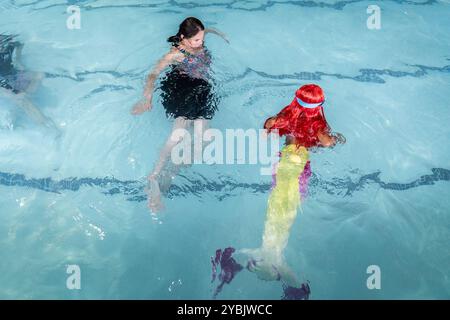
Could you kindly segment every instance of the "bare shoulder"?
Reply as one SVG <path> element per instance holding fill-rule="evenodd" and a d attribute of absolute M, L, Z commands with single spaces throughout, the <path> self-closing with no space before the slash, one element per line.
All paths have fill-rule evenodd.
<path fill-rule="evenodd" d="M 169 52 L 168 52 L 164 58 L 168 60 L 173 61 L 175 60 L 178 61 L 184 57 L 183 53 L 177 48 L 176 47 L 172 47 Z"/>
<path fill-rule="evenodd" d="M 177 48 L 178 47 L 172 46 L 169 52 L 168 53 L 168 54 L 172 54 L 172 55 L 177 53 L 181 51 Z"/>

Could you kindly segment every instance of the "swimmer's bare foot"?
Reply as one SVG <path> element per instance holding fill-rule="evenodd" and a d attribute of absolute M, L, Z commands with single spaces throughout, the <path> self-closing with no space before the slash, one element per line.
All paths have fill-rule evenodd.
<path fill-rule="evenodd" d="M 164 209 L 164 207 L 161 200 L 161 193 L 158 180 L 157 179 L 157 175 L 155 174 L 151 174 L 148 178 L 148 186 L 145 191 L 146 191 L 147 195 L 147 205 L 151 212 L 155 213 L 159 212 Z"/>

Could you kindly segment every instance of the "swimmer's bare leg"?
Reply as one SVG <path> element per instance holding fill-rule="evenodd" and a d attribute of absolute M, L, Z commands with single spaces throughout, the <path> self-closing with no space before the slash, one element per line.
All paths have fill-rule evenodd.
<path fill-rule="evenodd" d="M 31 78 L 31 81 L 29 85 L 26 89 L 26 93 L 34 93 L 41 83 L 43 78 L 44 78 L 44 73 L 38 72 L 27 72 L 27 76 L 28 74 Z"/>
<path fill-rule="evenodd" d="M 161 200 L 161 192 L 159 187 L 159 183 L 156 178 L 157 177 L 149 176 L 148 179 L 148 184 L 146 188 L 145 187 L 145 191 L 147 194 L 147 205 L 150 210 L 152 213 L 156 213 L 164 209 L 164 207 Z"/>
<path fill-rule="evenodd" d="M 9 90 L 4 89 L 0 87 L 0 95 L 9 98 L 14 101 L 15 101 L 18 106 L 23 109 L 28 116 L 37 123 L 46 127 L 59 130 L 52 120 L 44 115 L 25 95 L 25 93 L 16 94 Z"/>
<path fill-rule="evenodd" d="M 161 193 L 166 194 L 169 190 L 172 183 L 172 182 L 178 174 L 180 170 L 183 166 L 186 166 L 183 164 L 175 164 L 168 161 L 164 168 L 161 170 L 158 179 Z"/>
<path fill-rule="evenodd" d="M 15 47 L 15 51 L 14 52 L 15 56 L 14 63 L 15 68 L 25 75 L 30 78 L 30 83 L 25 90 L 27 94 L 28 93 L 33 93 L 37 88 L 40 84 L 42 80 L 44 77 L 44 73 L 41 72 L 27 71 L 26 70 L 22 63 L 22 52 L 24 45 L 21 43 Z"/>
<path fill-rule="evenodd" d="M 14 65 L 17 69 L 21 70 L 25 70 L 24 66 L 22 64 L 22 52 L 24 45 L 23 43 L 18 43 L 15 47 L 14 53 L 15 57 L 14 61 Z"/>
<path fill-rule="evenodd" d="M 203 138 L 204 133 L 208 128 L 209 125 L 208 120 L 204 119 L 198 119 L 194 120 L 194 138 L 192 142 L 194 143 L 194 156 L 198 156 L 197 157 L 200 161 L 203 160 L 203 149 L 205 142 Z M 196 138 L 197 139 L 202 142 L 200 143 L 195 143 Z"/>
<path fill-rule="evenodd" d="M 191 121 L 183 118 L 179 117 L 175 119 L 172 131 L 169 137 L 161 151 L 160 156 L 152 172 L 148 177 L 149 187 L 146 191 L 148 196 L 148 205 L 149 209 L 153 212 L 157 212 L 163 209 L 161 198 L 160 179 L 161 171 L 165 168 L 168 161 L 171 155 L 172 150 L 176 145 L 182 141 L 183 137 L 179 137 L 179 139 L 174 139 L 173 134 L 176 130 L 185 129 L 190 125 Z"/>
<path fill-rule="evenodd" d="M 175 119 L 172 131 L 164 146 L 160 152 L 160 156 L 152 172 L 152 175 L 158 175 L 162 171 L 165 166 L 171 155 L 172 149 L 179 143 L 183 140 L 183 136 L 179 136 L 179 134 L 175 140 L 174 135 L 175 131 L 180 130 L 186 130 L 191 124 L 193 120 L 189 120 L 179 117 Z"/>
<path fill-rule="evenodd" d="M 50 129 L 53 129 L 59 132 L 59 130 L 54 122 L 49 118 L 44 115 L 30 100 L 26 97 L 24 93 L 20 93 L 22 94 L 18 94 L 16 98 L 18 102 L 18 106 L 22 108 L 28 116 L 32 119 L 37 123 L 46 127 Z"/>
<path fill-rule="evenodd" d="M 171 186 L 173 180 L 178 174 L 181 169 L 192 166 L 192 161 L 187 164 L 183 163 L 179 164 L 172 163 L 169 161 L 160 172 L 159 177 L 159 182 L 160 190 L 162 194 L 166 194 Z M 203 149 L 205 142 L 203 138 L 203 134 L 208 128 L 208 120 L 202 119 L 195 119 L 197 120 L 190 121 L 186 127 L 186 129 L 193 129 L 194 137 L 191 141 L 193 145 L 194 155 L 198 154 L 199 159 L 202 160 L 202 155 Z M 195 139 L 199 139 L 200 143 L 194 143 Z"/>

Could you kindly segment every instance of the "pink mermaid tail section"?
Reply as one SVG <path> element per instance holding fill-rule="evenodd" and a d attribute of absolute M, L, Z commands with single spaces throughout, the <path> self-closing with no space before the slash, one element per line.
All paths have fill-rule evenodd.
<path fill-rule="evenodd" d="M 307 161 L 307 162 L 302 173 L 299 177 L 299 190 L 302 200 L 306 199 L 308 192 L 308 188 L 309 180 L 312 174 L 311 170 L 310 161 Z"/>
<path fill-rule="evenodd" d="M 302 173 L 298 178 L 298 182 L 299 192 L 302 200 L 305 200 L 308 194 L 308 190 L 309 180 L 312 174 L 310 163 L 310 161 L 307 161 L 307 162 Z M 278 162 L 274 164 L 272 172 L 272 181 L 271 190 L 273 190 L 276 186 L 276 174 L 277 168 L 279 163 Z"/>
<path fill-rule="evenodd" d="M 309 283 L 303 283 L 300 288 L 299 288 L 288 286 L 283 285 L 283 292 L 284 294 L 281 300 L 308 300 L 311 292 L 310 288 Z"/>
<path fill-rule="evenodd" d="M 215 299 L 222 289 L 225 284 L 229 284 L 234 278 L 236 274 L 240 272 L 243 268 L 240 264 L 236 262 L 232 255 L 235 251 L 235 248 L 229 247 L 223 250 L 221 249 L 216 250 L 215 257 L 211 257 L 212 271 L 212 282 L 214 282 L 217 276 L 217 270 L 220 266 L 220 272 L 218 276 L 218 279 L 220 282 L 214 292 L 213 297 Z"/>

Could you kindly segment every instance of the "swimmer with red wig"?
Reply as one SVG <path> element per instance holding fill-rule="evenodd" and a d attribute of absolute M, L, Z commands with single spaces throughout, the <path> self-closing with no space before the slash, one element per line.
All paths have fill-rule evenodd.
<path fill-rule="evenodd" d="M 257 274 L 259 278 L 267 280 L 280 280 L 288 286 L 302 288 L 301 284 L 285 262 L 283 252 L 287 245 L 289 234 L 296 217 L 302 201 L 306 194 L 308 179 L 311 174 L 308 150 L 319 147 L 333 147 L 339 143 L 346 143 L 343 134 L 333 133 L 325 118 L 323 107 L 325 97 L 322 88 L 314 84 L 307 84 L 298 89 L 292 102 L 273 117 L 268 118 L 263 125 L 268 132 L 276 132 L 281 136 L 286 136 L 286 143 L 280 154 L 280 160 L 275 170 L 273 186 L 269 198 L 264 232 L 261 247 L 257 249 L 244 249 L 239 251 L 245 254 L 247 261 L 247 269 Z"/>

